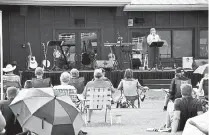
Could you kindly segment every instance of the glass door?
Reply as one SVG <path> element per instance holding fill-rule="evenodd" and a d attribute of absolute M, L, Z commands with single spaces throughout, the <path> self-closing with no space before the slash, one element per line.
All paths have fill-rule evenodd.
<path fill-rule="evenodd" d="M 65 29 L 63 30 L 56 30 L 55 34 L 56 36 L 56 40 L 60 40 L 64 41 L 64 43 L 62 47 L 62 49 L 66 57 L 67 62 L 67 66 L 65 60 L 65 59 L 63 55 L 60 56 L 58 60 L 60 64 L 59 63 L 59 67 L 63 69 L 64 68 L 69 69 L 67 68 L 88 69 L 92 69 L 94 68 L 94 64 L 98 56 L 98 52 L 100 52 L 98 44 L 98 31 L 96 30 L 82 30 L 78 29 L 74 30 L 69 30 Z M 60 52 L 62 51 L 58 49 Z"/>

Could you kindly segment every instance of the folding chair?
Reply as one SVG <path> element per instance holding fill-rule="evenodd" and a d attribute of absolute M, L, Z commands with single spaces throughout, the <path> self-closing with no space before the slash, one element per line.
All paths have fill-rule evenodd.
<path fill-rule="evenodd" d="M 110 120 L 112 126 L 112 122 L 111 105 L 111 89 L 109 88 L 102 88 L 90 87 L 88 88 L 87 89 L 86 97 L 85 102 L 85 108 L 87 111 L 88 113 L 88 110 L 99 110 L 106 109 L 105 114 L 105 123 L 107 120 L 107 110 L 109 110 Z M 87 112 L 85 116 L 85 122 L 87 126 Z"/>

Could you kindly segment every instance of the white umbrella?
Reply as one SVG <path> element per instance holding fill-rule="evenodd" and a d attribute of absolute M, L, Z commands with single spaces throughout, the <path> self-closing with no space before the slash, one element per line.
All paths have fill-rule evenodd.
<path fill-rule="evenodd" d="M 203 74 L 208 73 L 208 70 L 209 64 L 205 64 L 205 65 L 200 66 L 193 72 L 199 74 Z"/>

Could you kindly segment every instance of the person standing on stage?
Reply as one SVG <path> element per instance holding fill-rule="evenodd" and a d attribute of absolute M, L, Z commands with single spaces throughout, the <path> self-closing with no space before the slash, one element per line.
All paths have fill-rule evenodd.
<path fill-rule="evenodd" d="M 156 57 L 159 53 L 159 49 L 154 47 L 148 47 L 148 58 L 149 62 L 148 63 L 150 68 L 151 66 L 151 68 L 155 66 L 154 63 L 154 61 Z M 156 29 L 155 28 L 151 28 L 150 31 L 150 33 L 147 37 L 147 42 L 149 46 L 150 46 L 152 42 L 157 42 L 161 41 L 160 36 L 156 33 Z"/>
<path fill-rule="evenodd" d="M 156 42 L 161 41 L 161 40 L 159 36 L 156 32 L 156 29 L 155 28 L 151 28 L 150 31 L 150 33 L 147 38 L 147 42 L 150 46 L 152 42 Z"/>

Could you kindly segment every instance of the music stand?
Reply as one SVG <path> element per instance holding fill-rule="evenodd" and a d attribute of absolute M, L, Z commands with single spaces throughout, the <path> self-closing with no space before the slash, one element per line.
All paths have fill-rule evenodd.
<path fill-rule="evenodd" d="M 62 48 L 62 46 L 64 42 L 65 41 L 49 41 L 48 44 L 48 46 L 59 46 L 62 54 L 64 57 L 65 61 L 68 66 L 68 68 L 70 68 L 68 64 L 67 59 Z M 52 69 L 53 71 L 53 69 L 58 70 L 60 70 L 60 68 L 55 65 L 54 65 Z M 55 57 L 54 60 L 55 62 Z"/>
<path fill-rule="evenodd" d="M 154 47 L 154 59 L 152 67 L 151 66 L 150 70 L 154 68 L 155 65 L 156 71 L 158 67 L 158 63 L 157 65 L 156 60 L 158 60 L 158 54 L 156 54 L 157 49 L 158 47 L 162 47 L 164 43 L 163 41 L 160 41 L 156 42 L 152 42 L 149 47 Z"/>

